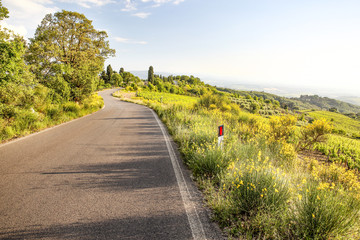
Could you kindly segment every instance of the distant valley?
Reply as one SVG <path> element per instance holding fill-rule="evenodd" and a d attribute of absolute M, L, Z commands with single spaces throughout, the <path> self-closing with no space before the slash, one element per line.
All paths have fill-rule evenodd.
<path fill-rule="evenodd" d="M 334 99 L 347 103 L 355 105 L 355 109 L 360 108 L 360 91 L 358 96 L 352 96 L 352 95 L 337 91 L 338 90 L 311 89 L 304 87 L 300 88 L 296 87 L 282 86 L 272 86 L 269 84 L 261 84 L 239 83 L 232 80 L 219 80 L 219 78 L 212 76 L 198 75 L 201 79 L 201 80 L 208 84 L 219 87 L 225 88 L 229 88 L 234 90 L 247 91 L 263 92 L 273 94 L 281 97 L 290 98 L 300 98 L 301 95 L 317 95 L 323 97 Z M 142 79 L 147 79 L 148 71 L 129 71 L 132 73 Z M 183 74 L 177 74 L 166 72 L 156 72 L 156 74 L 165 76 L 174 75 L 181 75 Z"/>

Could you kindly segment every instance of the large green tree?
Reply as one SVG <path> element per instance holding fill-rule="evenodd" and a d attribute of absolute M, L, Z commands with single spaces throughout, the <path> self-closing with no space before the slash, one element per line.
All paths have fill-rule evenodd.
<path fill-rule="evenodd" d="M 4 28 L 0 24 L 0 116 L 7 118 L 13 117 L 15 107 L 19 106 L 24 107 L 29 107 L 33 100 L 33 96 L 34 78 L 25 63 L 23 58 L 25 51 L 25 41 L 23 38 Z M 8 12 L 7 8 L 3 7 L 0 0 L 0 20 L 8 17 Z"/>
<path fill-rule="evenodd" d="M 26 58 L 32 69 L 41 83 L 53 89 L 62 98 L 69 98 L 72 100 L 81 100 L 82 97 L 88 95 L 95 90 L 99 75 L 103 68 L 105 59 L 109 56 L 113 56 L 116 52 L 109 47 L 108 41 L 106 41 L 107 35 L 106 31 L 99 31 L 94 28 L 91 20 L 88 20 L 83 14 L 64 10 L 53 14 L 46 15 L 37 29 L 34 38 L 30 39 L 30 43 Z"/>

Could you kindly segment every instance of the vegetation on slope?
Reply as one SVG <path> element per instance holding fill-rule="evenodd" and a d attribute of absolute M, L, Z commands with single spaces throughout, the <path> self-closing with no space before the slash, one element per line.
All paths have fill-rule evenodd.
<path fill-rule="evenodd" d="M 306 113 L 305 114 L 313 119 L 319 119 L 323 118 L 331 122 L 334 126 L 333 133 L 340 135 L 346 136 L 352 138 L 360 138 L 360 121 L 336 112 L 324 111 L 302 111 L 302 113 Z"/>
<path fill-rule="evenodd" d="M 265 117 L 242 110 L 225 95 L 213 92 L 198 97 L 182 96 L 147 89 L 138 89 L 136 99 L 156 110 L 179 145 L 185 161 L 205 193 L 209 205 L 213 210 L 214 218 L 231 237 L 265 239 L 318 239 L 341 238 L 358 239 L 359 235 L 360 186 L 356 172 L 349 170 L 335 163 L 325 164 L 307 158 L 301 159 L 297 157 L 297 147 L 324 140 L 324 134 L 331 131 L 330 123 L 324 120 L 315 120 L 313 123 L 299 129 L 296 125 L 296 117 L 289 115 Z M 226 133 L 223 148 L 217 147 L 217 127 L 221 124 L 225 124 Z"/>
<path fill-rule="evenodd" d="M 71 119 L 76 118 L 100 109 L 104 105 L 101 97 L 94 95 L 94 91 L 102 87 L 99 75 L 103 67 L 105 58 L 114 54 L 114 50 L 110 49 L 108 42 L 105 40 L 107 36 L 106 32 L 95 30 L 90 20 L 81 14 L 64 10 L 53 14 L 48 14 L 39 25 L 34 36 L 27 45 L 24 39 L 10 31 L 1 27 L 0 32 L 0 141 L 6 140 L 33 132 Z M 8 11 L 0 2 L 0 20 L 8 17 Z"/>
<path fill-rule="evenodd" d="M 303 95 L 299 97 L 301 98 L 292 98 L 293 100 L 297 100 L 302 102 L 307 103 L 314 105 L 323 110 L 334 109 L 342 113 L 360 113 L 360 106 L 355 105 L 341 101 L 333 99 L 326 97 L 320 97 L 316 95 Z"/>
<path fill-rule="evenodd" d="M 288 109 L 293 111 L 309 109 L 320 110 L 327 110 L 331 109 L 340 112 L 344 114 L 349 114 L 356 118 L 358 113 L 360 116 L 360 106 L 325 97 L 320 97 L 316 95 L 303 95 L 299 98 L 287 98 L 264 92 L 252 91 L 244 91 L 218 87 L 217 89 L 220 91 L 231 93 L 232 97 L 239 98 L 249 98 L 249 96 L 253 99 L 260 99 L 263 101 L 267 100 L 279 102 L 281 107 L 285 109 Z"/>

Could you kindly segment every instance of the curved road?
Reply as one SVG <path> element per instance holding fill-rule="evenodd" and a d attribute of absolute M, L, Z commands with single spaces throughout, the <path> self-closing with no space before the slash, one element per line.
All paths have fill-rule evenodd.
<path fill-rule="evenodd" d="M 209 221 L 207 210 L 201 206 L 201 197 L 190 179 L 189 174 L 180 161 L 178 153 L 171 151 L 177 147 L 170 141 L 164 128 L 150 108 L 120 101 L 110 96 L 113 90 L 107 90 L 99 93 L 104 99 L 106 107 L 94 114 L 24 138 L 0 146 L 0 239 L 213 239 L 222 238 L 216 225 Z"/>

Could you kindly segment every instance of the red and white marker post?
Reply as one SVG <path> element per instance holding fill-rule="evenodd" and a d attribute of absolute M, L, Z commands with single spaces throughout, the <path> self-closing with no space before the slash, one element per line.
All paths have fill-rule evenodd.
<path fill-rule="evenodd" d="M 218 125 L 218 148 L 219 146 L 222 150 L 223 145 L 224 135 L 224 125 L 220 125 L 219 127 Z"/>

